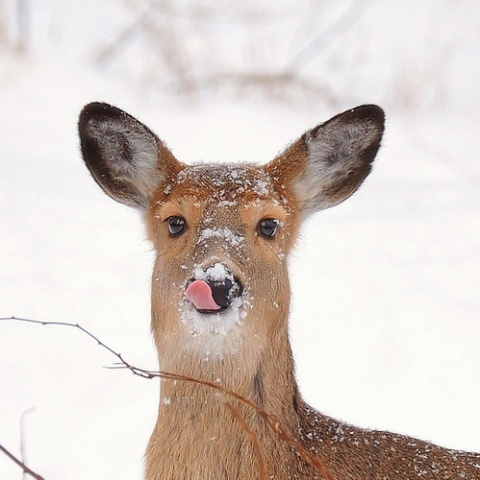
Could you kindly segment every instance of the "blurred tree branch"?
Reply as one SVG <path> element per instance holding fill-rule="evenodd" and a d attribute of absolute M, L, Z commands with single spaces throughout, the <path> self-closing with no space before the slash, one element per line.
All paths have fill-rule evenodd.
<path fill-rule="evenodd" d="M 130 13 L 131 20 L 110 41 L 95 52 L 93 61 L 104 67 L 117 63 L 122 68 L 131 68 L 130 63 L 139 63 L 136 68 L 152 90 L 170 90 L 190 97 L 207 90 L 223 91 L 239 96 L 254 90 L 281 99 L 300 94 L 321 99 L 331 106 L 337 106 L 340 99 L 326 79 L 319 80 L 304 74 L 303 70 L 318 57 L 334 38 L 347 31 L 374 0 L 355 0 L 335 22 L 318 33 L 300 49 L 295 46 L 316 32 L 303 23 L 310 20 L 309 14 L 297 21 L 296 30 L 302 33 L 301 38 L 296 38 L 292 49 L 297 51 L 292 58 L 281 60 L 268 53 L 278 49 L 277 40 L 283 40 L 268 34 L 276 29 L 279 22 L 286 22 L 292 31 L 292 15 L 298 10 L 293 3 L 275 4 L 231 1 L 220 5 L 213 2 L 194 2 L 190 0 L 152 0 L 147 4 L 124 0 L 124 6 Z M 316 11 L 318 7 L 327 8 L 328 0 L 310 0 L 310 8 Z M 132 62 L 127 61 L 131 54 Z"/>
<path fill-rule="evenodd" d="M 320 32 L 304 47 L 291 59 L 286 70 L 293 71 L 298 71 L 302 70 L 316 58 L 322 50 L 328 46 L 334 35 L 339 35 L 349 29 L 353 25 L 375 0 L 356 0 L 336 21 L 324 30 Z"/>
<path fill-rule="evenodd" d="M 14 0 L 10 1 L 4 0 L 0 0 L 0 45 L 7 49 L 17 54 L 24 54 L 28 51 L 29 45 L 31 14 L 30 0 Z"/>
<path fill-rule="evenodd" d="M 26 416 L 33 412 L 35 409 L 35 407 L 31 407 L 23 412 L 20 417 L 20 457 L 23 464 L 27 464 L 26 447 L 26 431 L 25 422 Z M 25 480 L 27 472 L 24 471 L 23 480 Z"/>

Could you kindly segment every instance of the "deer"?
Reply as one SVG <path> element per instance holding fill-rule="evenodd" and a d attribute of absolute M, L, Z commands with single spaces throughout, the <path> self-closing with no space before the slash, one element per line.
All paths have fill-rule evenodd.
<path fill-rule="evenodd" d="M 95 181 L 112 199 L 141 211 L 155 255 L 151 295 L 151 329 L 162 371 L 199 381 L 191 382 L 161 378 L 158 417 L 146 450 L 145 480 L 296 479 L 373 480 L 476 480 L 480 479 L 480 454 L 452 450 L 400 434 L 359 428 L 320 413 L 303 401 L 295 376 L 294 360 L 288 333 L 290 290 L 287 262 L 305 219 L 316 212 L 337 205 L 355 193 L 370 172 L 381 143 L 385 121 L 384 111 L 376 105 L 362 105 L 344 112 L 307 131 L 268 163 L 181 163 L 157 135 L 133 116 L 109 104 L 95 102 L 84 106 L 79 119 L 80 146 L 84 161 Z M 324 472 L 305 458 L 285 436 L 324 465 Z M 281 425 L 283 439 L 260 413 L 265 411 Z M 236 397 L 227 399 L 223 392 L 234 392 Z M 261 474 L 260 459 L 267 474 Z M 222 390 L 209 387 L 219 385 Z"/>

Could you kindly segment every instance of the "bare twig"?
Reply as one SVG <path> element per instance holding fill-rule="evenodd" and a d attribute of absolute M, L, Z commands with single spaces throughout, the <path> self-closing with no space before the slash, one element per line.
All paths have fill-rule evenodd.
<path fill-rule="evenodd" d="M 29 468 L 20 460 L 14 455 L 4 447 L 0 444 L 0 451 L 2 452 L 21 468 L 22 468 L 23 472 L 26 473 L 32 477 L 37 480 L 46 480 L 42 476 L 36 473 Z"/>
<path fill-rule="evenodd" d="M 252 443 L 257 456 L 258 466 L 259 480 L 268 480 L 269 478 L 268 473 L 265 466 L 263 455 L 260 448 L 257 437 L 255 435 L 238 412 L 228 400 L 226 403 L 227 408 L 231 411 L 233 417 L 240 425 L 250 439 Z"/>
<path fill-rule="evenodd" d="M 126 369 L 130 371 L 135 375 L 148 379 L 159 378 L 166 380 L 181 381 L 205 386 L 221 392 L 229 397 L 234 399 L 256 411 L 280 440 L 284 441 L 294 449 L 300 456 L 305 461 L 318 471 L 322 476 L 324 480 L 334 480 L 326 467 L 320 459 L 312 455 L 306 450 L 303 447 L 299 441 L 295 439 L 285 430 L 280 421 L 275 415 L 268 414 L 265 410 L 250 400 L 237 393 L 211 382 L 197 379 L 183 375 L 160 371 L 153 371 L 140 368 L 132 365 L 125 360 L 122 355 L 114 350 L 103 342 L 97 337 L 77 323 L 61 322 L 53 322 L 13 317 L 8 317 L 0 318 L 0 321 L 17 321 L 31 323 L 44 326 L 49 325 L 71 327 L 79 330 L 92 339 L 101 347 L 109 352 L 116 357 L 119 361 L 111 367 L 105 368 L 118 369 Z M 249 436 L 250 430 L 243 420 L 241 424 Z M 234 413 L 234 417 L 237 418 L 235 411 L 230 404 L 230 410 Z M 263 462 L 260 458 L 258 462 Z"/>
<path fill-rule="evenodd" d="M 0 321 L 17 321 L 36 324 L 44 326 L 48 325 L 53 326 L 58 326 L 74 328 L 79 330 L 92 339 L 101 347 L 116 357 L 120 362 L 111 367 L 105 367 L 108 368 L 125 368 L 129 370 L 134 374 L 148 379 L 152 379 L 160 376 L 158 372 L 150 371 L 133 366 L 126 362 L 121 354 L 108 346 L 93 334 L 77 323 L 61 322 L 53 322 L 22 318 L 11 316 L 13 317 L 8 317 L 0 318 Z"/>

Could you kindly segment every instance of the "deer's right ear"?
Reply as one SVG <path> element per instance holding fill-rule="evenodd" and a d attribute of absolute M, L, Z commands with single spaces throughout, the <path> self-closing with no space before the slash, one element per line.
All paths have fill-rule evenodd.
<path fill-rule="evenodd" d="M 363 105 L 340 114 L 313 129 L 308 131 L 267 166 L 267 171 L 275 178 L 282 179 L 283 183 L 289 184 L 300 210 L 304 215 L 328 208 L 342 202 L 356 191 L 371 171 L 371 165 L 379 148 L 384 128 L 384 112 L 380 107 L 373 105 Z"/>
<path fill-rule="evenodd" d="M 146 210 L 150 204 L 152 196 L 159 184 L 177 171 L 180 164 L 151 130 L 133 117 L 119 109 L 104 103 L 92 103 L 85 106 L 80 114 L 79 125 L 79 133 L 83 158 L 94 179 L 109 196 L 122 203 Z"/>

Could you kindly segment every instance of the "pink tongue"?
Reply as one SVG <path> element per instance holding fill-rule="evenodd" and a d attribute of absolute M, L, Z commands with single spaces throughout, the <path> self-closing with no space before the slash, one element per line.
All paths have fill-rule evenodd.
<path fill-rule="evenodd" d="M 201 310 L 218 310 L 222 308 L 215 303 L 210 286 L 204 281 L 196 280 L 189 285 L 186 291 L 186 295 L 188 299 L 192 302 L 196 309 Z"/>

